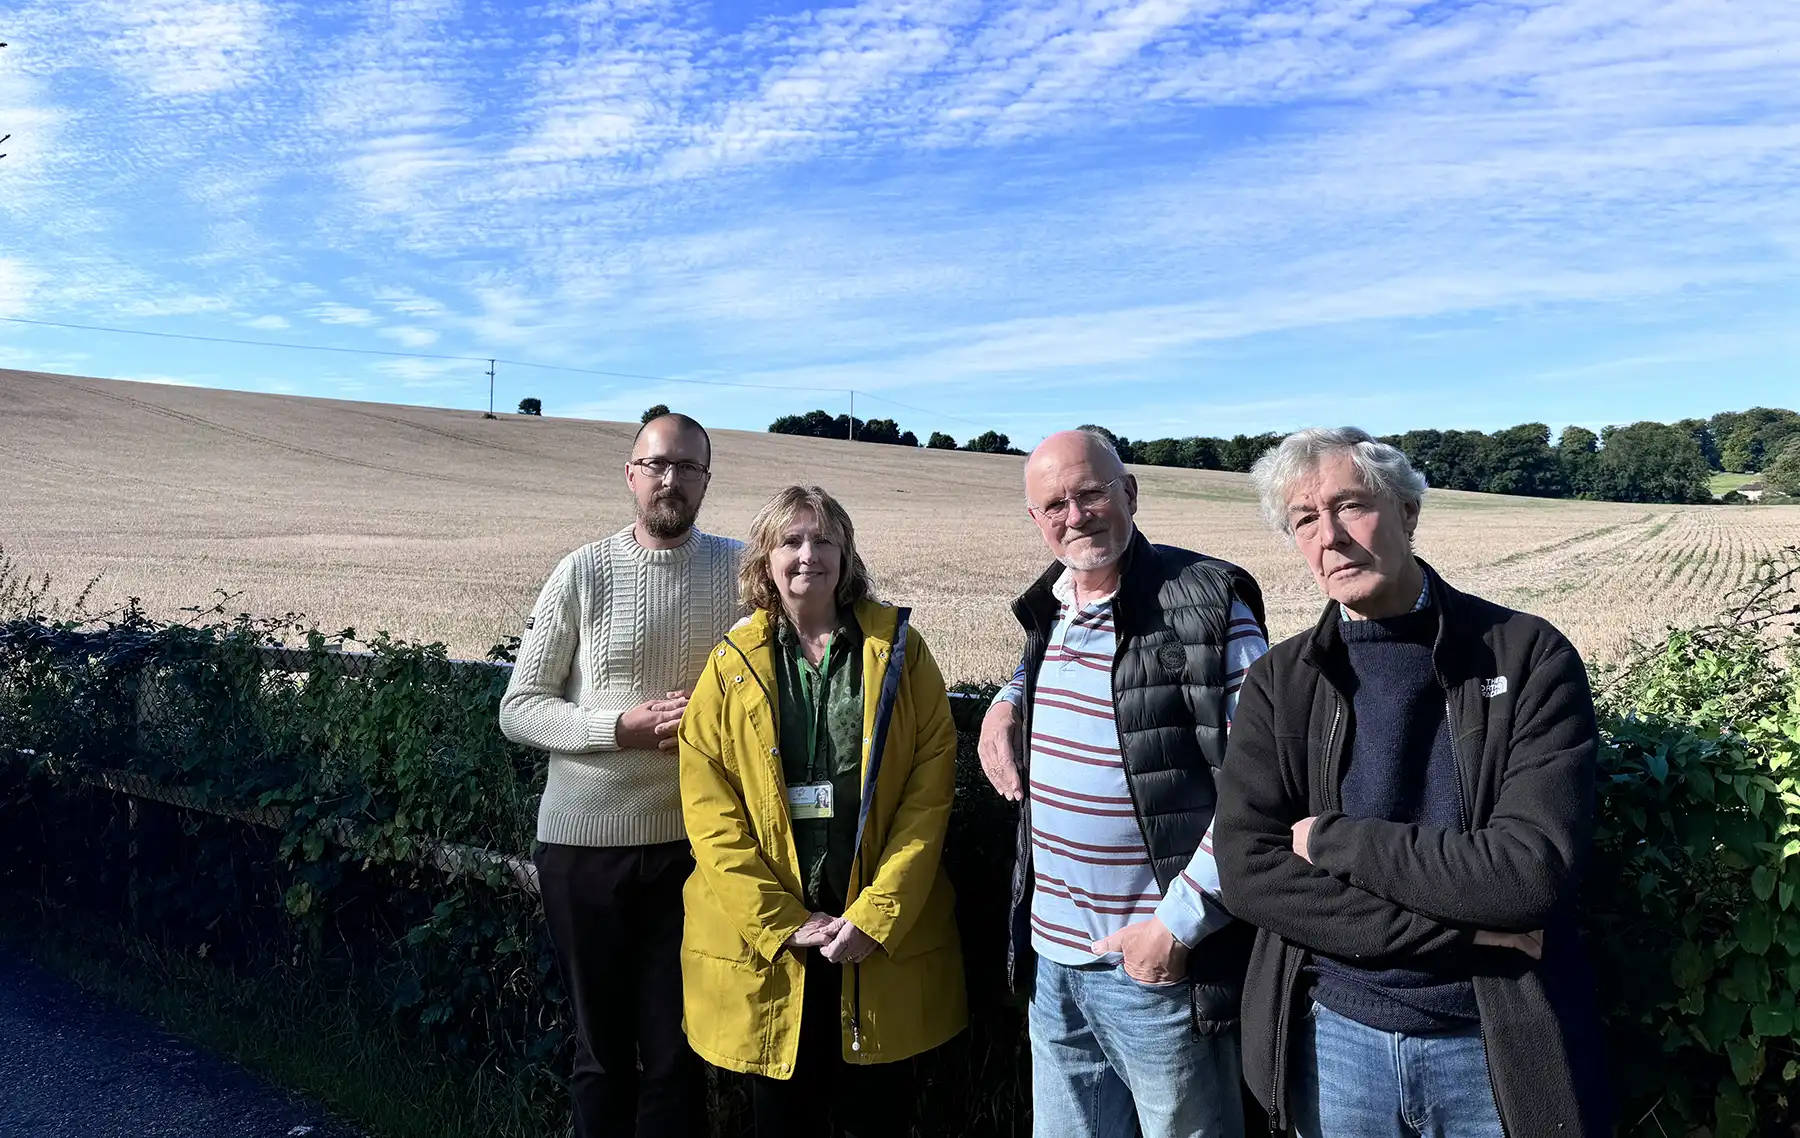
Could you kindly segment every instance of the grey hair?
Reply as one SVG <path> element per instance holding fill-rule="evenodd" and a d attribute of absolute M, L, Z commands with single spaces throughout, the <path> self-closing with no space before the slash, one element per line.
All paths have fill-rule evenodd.
<path fill-rule="evenodd" d="M 1377 440 L 1367 432 L 1357 427 L 1324 428 L 1318 427 L 1296 431 L 1258 459 L 1249 474 L 1260 497 L 1263 517 L 1278 532 L 1291 536 L 1287 496 L 1293 485 L 1332 454 L 1347 453 L 1366 487 L 1377 495 L 1386 495 L 1403 504 L 1419 506 L 1427 489 L 1426 479 L 1399 448 Z"/>

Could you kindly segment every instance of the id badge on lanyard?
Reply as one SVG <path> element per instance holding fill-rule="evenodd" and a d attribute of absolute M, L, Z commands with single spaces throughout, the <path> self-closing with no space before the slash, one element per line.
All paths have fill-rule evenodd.
<path fill-rule="evenodd" d="M 794 821 L 828 819 L 834 817 L 834 785 L 827 780 L 788 786 L 787 793 L 790 817 Z M 835 636 L 826 641 L 824 654 L 808 695 L 815 708 L 812 720 L 808 725 L 809 767 L 816 761 L 820 740 L 822 720 L 825 716 L 829 690 L 826 684 Z M 802 667 L 799 677 L 804 690 L 808 685 L 808 672 Z M 809 773 L 819 774 L 816 767 Z"/>
<path fill-rule="evenodd" d="M 830 819 L 834 814 L 834 786 L 829 781 L 788 786 L 787 793 L 790 816 L 793 820 Z"/>

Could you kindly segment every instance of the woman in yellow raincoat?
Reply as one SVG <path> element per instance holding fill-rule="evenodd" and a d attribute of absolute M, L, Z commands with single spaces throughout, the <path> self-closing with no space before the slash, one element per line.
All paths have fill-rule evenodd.
<path fill-rule="evenodd" d="M 956 737 L 942 675 L 906 612 L 875 601 L 847 513 L 823 489 L 793 486 L 777 494 L 753 520 L 741 581 L 751 614 L 716 648 L 695 687 L 679 731 L 681 796 L 697 869 L 686 884 L 682 963 L 686 1034 L 697 1054 L 716 1066 L 750 1075 L 758 1137 L 830 1133 L 834 1124 L 865 1138 L 906 1134 L 911 1099 L 910 1058 L 946 1042 L 967 1023 L 966 996 L 952 889 L 939 862 L 954 794 Z"/>

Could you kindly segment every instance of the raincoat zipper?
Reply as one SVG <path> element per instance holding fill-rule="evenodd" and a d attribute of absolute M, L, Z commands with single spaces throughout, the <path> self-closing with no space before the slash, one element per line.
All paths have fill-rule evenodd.
<path fill-rule="evenodd" d="M 911 610 L 902 606 L 897 612 L 896 630 L 890 649 L 885 653 L 886 665 L 877 705 L 875 725 L 868 745 L 867 770 L 859 811 L 855 853 L 852 865 L 852 880 L 859 880 L 862 866 L 865 827 L 875 791 L 889 723 L 899 698 L 899 685 L 905 664 L 905 650 Z M 850 964 L 852 984 L 852 1052 L 861 1053 L 860 961 Z"/>

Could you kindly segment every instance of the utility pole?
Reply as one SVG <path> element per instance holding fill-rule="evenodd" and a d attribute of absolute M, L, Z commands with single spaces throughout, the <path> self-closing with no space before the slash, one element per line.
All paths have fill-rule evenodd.
<path fill-rule="evenodd" d="M 495 360 L 490 358 L 489 363 L 488 376 L 490 380 L 490 404 L 488 414 L 488 418 L 494 418 L 494 392 L 495 370 Z"/>
<path fill-rule="evenodd" d="M 850 404 L 849 427 L 848 437 L 850 441 L 854 441 L 855 417 L 855 411 L 854 400 L 855 392 L 853 388 L 849 393 L 850 397 Z"/>

